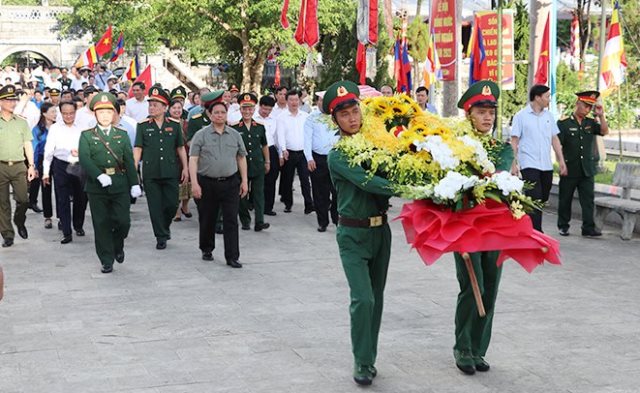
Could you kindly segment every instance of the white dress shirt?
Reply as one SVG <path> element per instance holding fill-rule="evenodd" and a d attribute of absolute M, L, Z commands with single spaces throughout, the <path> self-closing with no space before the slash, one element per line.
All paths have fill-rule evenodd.
<path fill-rule="evenodd" d="M 82 130 L 93 128 L 97 123 L 94 113 L 89 110 L 87 106 L 84 106 L 76 111 L 75 124 Z"/>
<path fill-rule="evenodd" d="M 269 115 L 273 118 L 276 119 L 282 114 L 286 112 L 288 112 L 288 106 L 280 107 L 276 102 L 276 104 L 272 110 L 271 114 Z"/>
<path fill-rule="evenodd" d="M 266 133 L 266 137 L 268 146 L 276 145 L 278 148 L 277 139 L 276 126 L 276 122 L 274 118 L 270 115 L 266 118 L 262 117 L 259 113 L 259 110 L 256 110 L 253 116 L 253 119 L 260 123 L 264 125 Z"/>
<path fill-rule="evenodd" d="M 65 162 L 73 162 L 78 160 L 70 154 L 73 149 L 77 151 L 81 134 L 83 130 L 75 123 L 70 126 L 66 125 L 64 122 L 60 123 L 56 122 L 50 127 L 45 145 L 43 165 L 43 176 L 48 178 L 50 171 L 50 166 L 54 157 Z"/>
<path fill-rule="evenodd" d="M 138 122 L 139 122 L 147 118 L 149 114 L 149 109 L 148 111 L 149 104 L 146 98 L 141 102 L 137 101 L 135 97 L 126 100 L 126 109 L 125 114 L 133 118 Z"/>
<path fill-rule="evenodd" d="M 277 139 L 280 145 L 281 150 L 280 155 L 282 155 L 285 150 L 300 151 L 304 151 L 304 125 L 306 120 L 309 115 L 305 112 L 298 110 L 297 114 L 293 115 L 290 111 L 283 112 L 276 120 L 276 125 Z"/>

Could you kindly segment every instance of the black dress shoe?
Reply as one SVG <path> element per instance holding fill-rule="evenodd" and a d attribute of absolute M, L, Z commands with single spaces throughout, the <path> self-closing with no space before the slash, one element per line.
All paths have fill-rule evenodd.
<path fill-rule="evenodd" d="M 285 207 L 284 212 L 287 213 L 291 213 L 292 210 L 290 206 L 289 207 Z"/>
<path fill-rule="evenodd" d="M 242 224 L 241 229 L 244 230 L 249 230 L 251 229 L 250 224 Z"/>
<path fill-rule="evenodd" d="M 52 220 L 49 218 L 45 219 L 45 221 L 44 228 L 47 229 L 51 229 L 53 227 L 52 224 Z"/>
<path fill-rule="evenodd" d="M 236 260 L 229 260 L 231 261 L 227 261 L 227 265 L 233 268 L 242 268 L 242 264 L 240 263 Z"/>
<path fill-rule="evenodd" d="M 213 256 L 211 252 L 202 252 L 202 260 L 208 261 L 212 261 L 214 260 Z"/>
<path fill-rule="evenodd" d="M 277 213 L 273 211 L 268 211 L 270 212 L 264 212 L 264 215 L 271 216 L 276 216 L 277 214 Z"/>
<path fill-rule="evenodd" d="M 59 221 L 58 220 L 57 226 L 58 230 L 62 231 L 60 230 L 64 229 L 62 227 L 62 223 Z"/>
<path fill-rule="evenodd" d="M 166 249 L 167 245 L 167 242 L 164 240 L 158 240 L 156 245 L 156 249 L 161 250 L 162 250 Z"/>
<path fill-rule="evenodd" d="M 111 266 L 104 266 L 104 264 L 101 270 L 101 272 L 107 274 L 107 273 L 111 273 L 113 271 L 113 267 Z"/>
<path fill-rule="evenodd" d="M 122 251 L 116 252 L 115 256 L 115 260 L 119 263 L 123 263 L 125 258 L 125 254 L 123 250 Z"/>
<path fill-rule="evenodd" d="M 582 236 L 589 237 L 598 237 L 602 236 L 602 233 L 599 231 L 595 229 L 591 229 L 593 230 L 583 230 L 582 232 Z"/>
<path fill-rule="evenodd" d="M 72 242 L 72 235 L 66 235 L 68 236 L 63 236 L 62 240 L 59 242 L 62 244 L 67 244 L 71 242 Z"/>
<path fill-rule="evenodd" d="M 560 236 L 569 236 L 569 230 L 566 228 L 560 228 L 559 231 Z"/>
<path fill-rule="evenodd" d="M 263 224 L 258 224 L 254 227 L 254 231 L 257 232 L 259 232 L 270 227 L 270 224 L 268 223 L 261 223 Z"/>
<path fill-rule="evenodd" d="M 319 226 L 317 229 L 317 231 L 323 233 L 321 232 L 326 232 L 327 228 L 326 226 Z"/>
<path fill-rule="evenodd" d="M 80 237 L 85 236 L 85 231 L 83 229 L 79 229 L 77 230 L 76 231 L 76 235 Z"/>
<path fill-rule="evenodd" d="M 181 207 L 181 212 L 186 218 L 190 218 L 194 215 L 190 212 L 185 212 Z"/>
<path fill-rule="evenodd" d="M 475 367 L 470 365 L 464 364 L 456 363 L 456 365 L 464 374 L 471 375 L 475 374 L 476 369 L 475 368 Z"/>
<path fill-rule="evenodd" d="M 315 211 L 316 210 L 312 207 L 308 208 L 305 208 L 304 210 L 304 214 L 307 215 Z"/>
<path fill-rule="evenodd" d="M 29 206 L 30 209 L 36 213 L 42 213 L 43 211 L 42 209 L 37 206 L 37 204 L 33 204 Z"/>
<path fill-rule="evenodd" d="M 474 358 L 475 364 L 475 369 L 480 372 L 486 372 L 490 370 L 490 366 L 488 362 L 487 362 L 481 357 L 476 357 L 478 358 Z"/>
<path fill-rule="evenodd" d="M 19 234 L 21 238 L 26 239 L 28 238 L 28 232 L 25 226 L 21 226 L 19 227 L 18 228 L 18 234 Z"/>
<path fill-rule="evenodd" d="M 2 247 L 5 248 L 10 247 L 14 244 L 14 240 L 12 239 L 7 239 L 9 238 L 3 240 Z"/>

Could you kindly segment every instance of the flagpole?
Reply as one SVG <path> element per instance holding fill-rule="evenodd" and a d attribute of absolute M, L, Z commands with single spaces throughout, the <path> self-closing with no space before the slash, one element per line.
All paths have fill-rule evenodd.
<path fill-rule="evenodd" d="M 497 117 L 497 125 L 496 134 L 498 140 L 502 140 L 502 111 L 503 107 L 502 102 L 503 93 L 502 84 L 502 76 L 503 72 L 502 67 L 503 61 L 502 57 L 503 47 L 503 34 L 502 29 L 503 7 L 502 0 L 498 0 L 497 4 L 498 10 L 498 32 L 497 36 L 498 40 L 497 49 L 497 82 L 500 92 L 498 99 Z"/>
<path fill-rule="evenodd" d="M 557 64 L 557 58 L 556 54 L 557 50 L 557 0 L 552 0 L 549 18 L 549 59 L 549 82 L 551 94 L 550 112 L 558 119 L 559 115 L 557 111 L 557 82 L 556 78 Z"/>
<path fill-rule="evenodd" d="M 622 161 L 623 157 L 623 153 L 622 132 L 622 128 L 621 124 L 622 117 L 620 100 L 620 92 L 621 88 L 619 86 L 617 89 L 617 101 L 618 123 L 618 132 L 619 154 L 619 160 Z"/>
<path fill-rule="evenodd" d="M 599 81 L 601 77 L 603 62 L 604 53 L 607 29 L 606 28 L 606 4 L 608 0 L 604 0 L 606 1 L 601 1 L 601 24 L 600 28 L 601 30 L 600 34 L 599 47 L 599 54 L 598 71 L 596 81 L 596 90 L 600 91 L 599 85 Z"/>

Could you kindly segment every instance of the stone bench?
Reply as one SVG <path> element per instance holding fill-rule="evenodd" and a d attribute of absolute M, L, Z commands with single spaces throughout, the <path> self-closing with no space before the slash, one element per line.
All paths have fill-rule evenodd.
<path fill-rule="evenodd" d="M 595 198 L 596 211 L 595 218 L 595 224 L 600 229 L 602 228 L 606 217 L 609 213 L 614 212 L 618 214 L 622 219 L 622 229 L 621 238 L 628 241 L 632 238 L 638 212 L 640 212 L 640 201 L 631 200 L 631 189 L 640 189 L 640 164 L 632 163 L 618 163 L 616 166 L 613 179 L 613 185 L 622 189 L 622 192 L 619 197 L 613 196 L 601 197 Z"/>

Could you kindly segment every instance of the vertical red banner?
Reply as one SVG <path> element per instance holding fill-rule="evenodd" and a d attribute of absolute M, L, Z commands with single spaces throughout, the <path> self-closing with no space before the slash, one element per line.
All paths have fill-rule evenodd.
<path fill-rule="evenodd" d="M 483 35 L 486 55 L 489 73 L 489 79 L 497 81 L 498 47 L 498 16 L 496 11 L 483 11 L 481 12 L 476 12 L 476 17 Z M 502 46 L 502 89 L 507 90 L 515 89 L 514 39 L 513 23 L 514 19 L 513 10 L 504 10 L 502 20 L 502 33 L 503 37 Z"/>
<path fill-rule="evenodd" d="M 435 37 L 436 48 L 441 66 L 443 81 L 450 81 L 455 80 L 456 76 L 457 42 L 456 17 L 456 0 L 432 0 L 430 28 Z"/>

